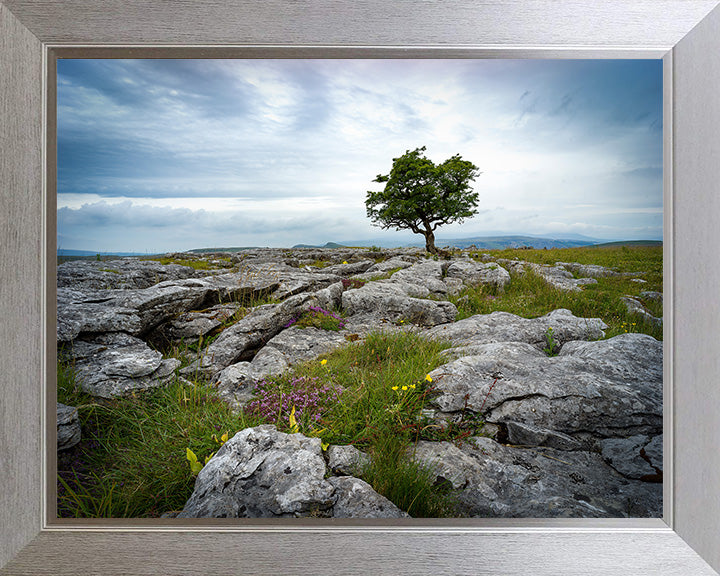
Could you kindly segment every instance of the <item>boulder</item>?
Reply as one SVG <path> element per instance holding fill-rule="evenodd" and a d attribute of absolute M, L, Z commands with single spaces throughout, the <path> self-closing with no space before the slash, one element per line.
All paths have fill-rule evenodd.
<path fill-rule="evenodd" d="M 223 445 L 198 474 L 193 493 L 178 517 L 249 518 L 296 517 L 309 516 L 329 516 L 335 501 L 335 487 L 325 479 L 326 468 L 319 438 L 308 438 L 300 434 L 286 434 L 278 432 L 274 426 L 265 425 L 240 431 Z"/>
<path fill-rule="evenodd" d="M 436 483 L 448 483 L 458 491 L 457 500 L 462 510 L 470 517 L 552 518 L 575 517 L 596 518 L 637 517 L 662 517 L 662 485 L 632 480 L 624 477 L 607 465 L 599 454 L 584 451 L 566 452 L 548 448 L 522 449 L 504 446 L 488 438 L 474 437 L 459 447 L 447 442 L 419 442 L 415 448 L 415 460 L 429 468 L 436 477 Z"/>
<path fill-rule="evenodd" d="M 498 258 L 494 261 L 503 266 L 508 272 L 512 274 L 516 274 L 520 275 L 525 273 L 525 266 L 527 262 L 519 260 L 514 260 Z M 491 258 L 482 258 L 486 262 L 494 260 Z"/>
<path fill-rule="evenodd" d="M 366 274 L 375 276 L 385 274 L 396 269 L 405 269 L 411 267 L 417 259 L 403 255 L 399 255 L 374 264 L 366 270 Z"/>
<path fill-rule="evenodd" d="M 456 412 L 466 408 L 483 415 L 489 423 L 513 423 L 553 432 L 547 436 L 557 446 L 556 433 L 572 436 L 591 448 L 598 440 L 608 437 L 622 438 L 637 434 L 656 435 L 662 433 L 662 343 L 644 334 L 625 334 L 603 341 L 566 343 L 558 357 L 548 357 L 531 345 L 519 342 L 492 343 L 474 347 L 474 355 L 460 358 L 431 372 L 433 383 L 439 394 L 432 401 L 433 406 L 443 412 Z M 542 443 L 542 434 L 537 434 L 533 442 Z"/>
<path fill-rule="evenodd" d="M 151 349 L 145 342 L 128 334 L 111 332 L 80 340 L 75 340 L 72 345 L 61 350 L 65 360 L 73 363 L 77 380 L 82 390 L 93 396 L 108 398 L 128 395 L 135 391 L 143 390 L 163 385 L 169 381 L 180 364 L 178 359 L 163 359 L 161 353 Z"/>
<path fill-rule="evenodd" d="M 446 276 L 449 278 L 456 278 L 462 280 L 465 285 L 474 286 L 481 285 L 490 287 L 494 290 L 501 292 L 510 282 L 510 275 L 507 270 L 495 263 L 488 263 L 476 262 L 472 260 L 454 260 L 447 269 Z"/>
<path fill-rule="evenodd" d="M 447 296 L 447 286 L 443 281 L 443 268 L 441 263 L 432 260 L 428 260 L 414 264 L 407 268 L 402 269 L 394 273 L 390 278 L 390 282 L 399 282 L 410 285 L 421 286 L 429 294 L 441 297 Z"/>
<path fill-rule="evenodd" d="M 370 463 L 370 457 L 351 445 L 330 445 L 326 451 L 329 469 L 336 475 L 346 475 L 350 476 L 359 475 L 363 468 Z"/>
<path fill-rule="evenodd" d="M 65 450 L 74 446 L 80 442 L 81 436 L 81 430 L 77 408 L 73 407 L 57 402 L 57 450 Z"/>
<path fill-rule="evenodd" d="M 602 320 L 595 318 L 578 318 L 567 309 L 557 309 L 541 317 L 528 319 L 505 312 L 495 312 L 483 315 L 476 315 L 453 323 L 435 327 L 427 331 L 427 337 L 448 341 L 454 345 L 453 354 L 460 355 L 469 355 L 474 353 L 475 347 L 494 342 L 526 342 L 541 351 L 548 346 L 547 337 L 548 329 L 553 328 L 552 337 L 561 350 L 564 343 L 573 340 L 594 340 L 604 337 L 604 330 L 608 327 Z"/>
<path fill-rule="evenodd" d="M 663 293 L 655 291 L 642 291 L 639 296 L 641 300 L 646 301 L 650 301 L 659 302 L 661 305 L 663 302 Z"/>
<path fill-rule="evenodd" d="M 589 284 L 597 283 L 597 280 L 593 278 L 575 278 L 572 273 L 566 270 L 561 266 L 540 265 L 535 263 L 525 262 L 523 266 L 530 269 L 536 274 L 541 277 L 549 284 L 559 290 L 580 292 L 582 290 L 581 286 Z"/>
<path fill-rule="evenodd" d="M 628 296 L 625 296 L 620 298 L 625 305 L 629 313 L 642 319 L 656 326 L 662 326 L 662 318 L 658 318 L 654 316 L 647 310 L 642 302 L 636 298 Z"/>
<path fill-rule="evenodd" d="M 576 263 L 560 262 L 556 262 L 556 266 L 564 268 L 575 274 L 576 274 L 582 277 L 595 278 L 615 277 L 621 275 L 621 274 L 611 269 L 598 265 L 591 265 Z"/>
<path fill-rule="evenodd" d="M 393 321 L 402 320 L 418 325 L 431 326 L 452 322 L 457 314 L 457 310 L 454 305 L 448 302 L 423 299 L 409 294 L 419 294 L 416 287 L 423 288 L 418 285 L 397 282 L 378 281 L 369 282 L 360 288 L 346 290 L 342 295 L 342 306 L 348 315 L 361 314 L 370 314 Z"/>
<path fill-rule="evenodd" d="M 374 491 L 370 485 L 362 480 L 349 476 L 328 478 L 328 482 L 335 488 L 335 503 L 332 509 L 332 518 L 409 518 L 410 516 L 401 510 L 386 498 Z"/>
<path fill-rule="evenodd" d="M 319 306 L 326 310 L 340 309 L 342 301 L 343 283 L 341 282 L 337 282 L 315 292 L 314 293 Z"/>
<path fill-rule="evenodd" d="M 308 438 L 300 434 L 279 433 L 273 425 L 264 425 L 240 431 L 223 445 L 198 474 L 193 493 L 177 517 L 250 518 L 316 517 L 361 518 L 398 518 L 408 516 L 362 480 L 352 477 L 325 478 L 327 472 L 319 438 Z"/>

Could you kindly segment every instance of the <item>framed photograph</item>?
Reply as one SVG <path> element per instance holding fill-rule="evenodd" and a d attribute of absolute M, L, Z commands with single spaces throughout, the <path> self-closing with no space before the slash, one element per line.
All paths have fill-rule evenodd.
<path fill-rule="evenodd" d="M 715 58 L 720 16 L 716 1 L 650 3 L 620 2 L 601 8 L 591 5 L 459 2 L 452 6 L 404 1 L 395 6 L 313 2 L 303 12 L 282 3 L 209 3 L 168 7 L 163 3 L 87 4 L 80 2 L 38 7 L 32 2 L 7 0 L 0 4 L 0 75 L 11 80 L 2 84 L 2 254 L 3 322 L 3 388 L 9 391 L 2 413 L 2 448 L 9 464 L 3 470 L 1 573 L 273 573 L 456 573 L 524 574 L 530 560 L 537 574 L 715 574 L 720 565 L 715 539 L 720 527 L 718 419 L 710 408 L 720 400 L 712 383 L 717 379 L 715 332 L 718 311 L 713 296 L 719 275 L 698 246 L 717 244 L 715 184 L 719 169 L 713 160 L 720 109 L 712 96 L 720 83 L 720 68 Z M 359 521 L 307 518 L 291 522 L 223 522 L 206 519 L 184 522 L 157 519 L 56 521 L 52 456 L 56 446 L 55 397 L 55 237 L 57 150 L 54 140 L 56 93 L 52 85 L 58 58 L 210 58 L 395 60 L 498 59 L 657 59 L 663 70 L 664 295 L 664 481 L 662 518 L 585 519 L 474 519 L 391 521 Z M 350 23 L 363 22 L 362 32 Z"/>
<path fill-rule="evenodd" d="M 68 59 L 56 48 L 57 110 L 49 109 L 49 125 L 57 125 L 57 191 L 49 181 L 49 196 L 57 198 L 58 401 L 62 417 L 79 406 L 80 418 L 58 426 L 58 518 L 224 518 L 396 518 L 662 518 L 662 414 L 663 61 L 659 59 L 217 59 Z M 257 457 L 249 445 L 261 435 L 264 461 L 277 457 L 278 470 L 266 466 L 240 478 L 227 471 Z M 388 207 L 412 189 L 413 209 L 390 212 Z M 286 445 L 292 432 L 302 434 L 299 445 Z M 607 365 L 623 367 L 615 379 L 607 374 Z M 222 479 L 222 496 L 206 488 Z M 407 168 L 424 171 L 417 182 Z"/>

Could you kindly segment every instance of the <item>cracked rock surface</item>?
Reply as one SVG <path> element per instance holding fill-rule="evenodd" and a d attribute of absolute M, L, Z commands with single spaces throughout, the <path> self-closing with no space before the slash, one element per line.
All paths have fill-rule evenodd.
<path fill-rule="evenodd" d="M 492 437 L 471 437 L 460 445 L 423 441 L 412 447 L 412 458 L 434 470 L 435 482 L 455 489 L 464 517 L 662 517 L 662 343 L 642 334 L 626 334 L 603 341 L 607 327 L 599 318 L 580 318 L 561 308 L 533 320 L 498 311 L 455 321 L 457 309 L 449 300 L 467 286 L 481 285 L 501 293 L 516 274 L 531 270 L 560 290 L 577 291 L 597 278 L 617 274 L 612 270 L 570 263 L 542 266 L 528 262 L 504 260 L 478 262 L 462 257 L 439 261 L 423 258 L 423 250 L 305 249 L 259 249 L 209 256 L 219 269 L 210 271 L 136 260 L 67 262 L 59 267 L 57 340 L 61 357 L 73 362 L 82 389 L 94 396 L 110 398 L 164 385 L 181 374 L 198 375 L 217 386 L 221 398 L 237 409 L 252 397 L 254 382 L 362 339 L 370 332 L 409 330 L 451 343 L 446 364 L 430 373 L 438 393 L 426 413 L 441 428 L 465 412 L 484 417 Z M 244 429 L 223 445 L 198 475 L 194 490 L 179 517 L 287 517 L 399 518 L 407 516 L 357 476 L 371 457 L 350 446 L 331 446 L 324 453 L 319 438 L 280 433 L 271 425 Z M 344 325 L 338 332 L 290 326 L 292 320 L 312 306 L 344 313 Z M 162 355 L 163 347 L 197 342 L 214 338 L 192 365 L 180 371 L 179 361 Z M 76 410 L 58 405 L 58 449 L 64 449 L 80 437 Z M 552 329 L 556 357 L 546 355 L 548 329 Z M 639 302 L 662 301 L 662 294 L 646 292 Z"/>

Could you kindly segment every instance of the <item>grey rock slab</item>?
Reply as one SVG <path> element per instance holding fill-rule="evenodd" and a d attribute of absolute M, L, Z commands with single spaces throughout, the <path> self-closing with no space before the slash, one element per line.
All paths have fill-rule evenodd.
<path fill-rule="evenodd" d="M 323 273 L 328 274 L 334 274 L 343 277 L 348 277 L 357 274 L 365 273 L 370 267 L 374 265 L 374 261 L 365 259 L 359 261 L 332 265 L 322 269 Z"/>
<path fill-rule="evenodd" d="M 152 349 L 143 341 L 130 335 L 122 333 L 107 333 L 83 340 L 77 340 L 62 351 L 62 355 L 68 360 L 73 362 L 77 380 L 84 391 L 93 396 L 108 398 L 127 395 L 136 390 L 143 390 L 163 385 L 172 377 L 181 361 L 174 359 L 163 359 L 160 353 Z"/>
<path fill-rule="evenodd" d="M 351 445 L 330 445 L 326 451 L 329 469 L 336 475 L 346 475 L 350 476 L 359 475 L 363 468 L 370 463 L 370 456 Z"/>
<path fill-rule="evenodd" d="M 238 302 L 229 304 L 219 304 L 203 310 L 186 312 L 158 327 L 148 339 L 164 342 L 194 342 L 220 328 L 224 322 L 228 321 L 242 307 Z"/>
<path fill-rule="evenodd" d="M 430 260 L 416 263 L 409 267 L 400 270 L 394 273 L 390 279 L 391 281 L 420 286 L 427 290 L 430 294 L 443 295 L 447 294 L 447 287 L 443 281 L 443 268 L 440 262 Z"/>
<path fill-rule="evenodd" d="M 58 288 L 58 320 L 57 329 L 58 341 L 69 342 L 83 333 L 124 332 L 134 335 L 143 335 L 158 326 L 192 310 L 201 310 L 219 303 L 242 302 L 246 299 L 259 297 L 277 289 L 279 285 L 274 278 L 260 273 L 254 274 L 246 270 L 241 272 L 181 280 L 162 282 L 145 289 L 127 290 L 80 290 L 72 288 Z"/>
<path fill-rule="evenodd" d="M 315 291 L 314 294 L 318 302 L 319 306 L 326 310 L 331 310 L 341 308 L 343 290 L 344 290 L 342 282 L 337 282 L 332 284 L 331 284 L 325 288 Z"/>
<path fill-rule="evenodd" d="M 426 332 L 427 337 L 450 341 L 455 347 L 454 352 L 458 354 L 472 354 L 474 346 L 495 342 L 524 342 L 530 344 L 542 351 L 547 345 L 546 335 L 549 328 L 553 329 L 553 338 L 561 348 L 565 342 L 576 340 L 594 340 L 604 337 L 604 331 L 608 327 L 602 320 L 595 318 L 578 318 L 567 309 L 557 309 L 541 317 L 528 319 L 505 312 L 495 312 L 483 315 L 477 315 L 449 324 L 432 328 Z"/>
<path fill-rule="evenodd" d="M 313 292 L 326 287 L 341 280 L 341 276 L 333 273 L 326 273 L 323 269 L 311 270 L 298 269 L 279 262 L 252 267 L 256 272 L 266 277 L 275 279 L 279 287 L 272 293 L 272 297 L 278 300 L 283 300 L 291 296 L 306 292 Z"/>
<path fill-rule="evenodd" d="M 121 332 L 137 335 L 143 331 L 143 322 L 137 310 L 117 304 L 107 291 L 82 291 L 66 288 L 57 288 L 57 318 L 56 333 L 58 342 L 69 342 L 84 333 Z"/>
<path fill-rule="evenodd" d="M 272 338 L 284 329 L 287 324 L 295 317 L 311 306 L 317 304 L 317 299 L 311 294 L 306 293 L 290 297 L 280 304 L 269 304 L 257 306 L 243 318 L 223 331 L 206 349 L 199 366 L 190 366 L 182 373 L 191 373 L 197 371 L 208 376 L 212 376 L 227 367 L 238 362 L 251 360 L 255 353 Z"/>
<path fill-rule="evenodd" d="M 335 487 L 325 479 L 326 469 L 319 438 L 308 438 L 300 434 L 286 434 L 278 432 L 274 426 L 265 425 L 240 431 L 223 445 L 198 474 L 193 492 L 178 517 L 249 518 L 301 517 L 306 516 L 330 516 L 335 502 Z"/>
<path fill-rule="evenodd" d="M 80 442 L 81 436 L 81 430 L 77 408 L 73 407 L 57 402 L 57 450 L 65 450 L 74 446 Z"/>
<path fill-rule="evenodd" d="M 449 443 L 419 442 L 415 448 L 415 459 L 430 468 L 436 476 L 436 482 L 448 481 L 457 491 L 458 501 L 463 512 L 472 517 L 507 517 L 530 518 L 594 517 L 600 518 L 623 517 L 662 517 L 662 485 L 629 480 L 606 465 L 599 454 L 588 452 L 564 452 L 549 448 L 523 449 L 504 446 L 488 438 L 476 437 L 466 442 L 459 448 Z"/>
<path fill-rule="evenodd" d="M 526 261 L 505 259 L 499 258 L 495 261 L 504 267 L 509 273 L 514 274 L 525 274 L 525 267 L 528 263 Z M 493 260 L 491 258 L 485 261 Z"/>
<path fill-rule="evenodd" d="M 642 291 L 639 295 L 640 299 L 646 301 L 654 301 L 658 302 L 662 304 L 663 302 L 663 293 L 655 291 Z"/>
<path fill-rule="evenodd" d="M 582 285 L 597 283 L 594 278 L 582 278 L 576 279 L 571 273 L 560 266 L 541 265 L 524 261 L 523 266 L 532 270 L 549 284 L 557 289 L 565 291 L 571 291 L 580 292 Z"/>
<path fill-rule="evenodd" d="M 417 285 L 393 282 L 378 281 L 368 283 L 360 288 L 346 290 L 342 295 L 342 307 L 349 315 L 358 314 L 373 314 L 380 318 L 391 320 L 404 320 L 419 325 L 430 326 L 452 322 L 457 314 L 457 310 L 453 304 L 445 301 L 428 300 L 408 295 L 408 291 L 412 292 L 413 288 L 408 288 Z"/>
<path fill-rule="evenodd" d="M 208 271 L 199 271 L 187 266 L 172 264 L 164 265 L 157 261 L 132 258 L 97 261 L 93 260 L 76 260 L 62 263 L 57 266 L 57 286 L 87 289 L 143 289 L 164 281 L 182 279 L 208 275 Z"/>
<path fill-rule="evenodd" d="M 332 517 L 337 518 L 409 518 L 410 516 L 401 510 L 389 500 L 375 491 L 369 484 L 362 480 L 351 476 L 332 477 L 327 480 L 335 489 L 335 503 L 332 510 Z"/>
<path fill-rule="evenodd" d="M 509 272 L 497 264 L 477 262 L 470 260 L 453 260 L 447 269 L 446 274 L 447 278 L 456 278 L 461 280 L 467 285 L 471 286 L 484 285 L 489 286 L 496 290 L 501 291 L 510 283 L 510 276 Z"/>
<path fill-rule="evenodd" d="M 652 467 L 660 471 L 663 471 L 663 435 L 661 434 L 651 439 L 649 443 L 644 446 L 642 456 L 648 460 Z"/>
<path fill-rule="evenodd" d="M 626 438 L 608 438 L 601 442 L 602 457 L 608 464 L 625 477 L 645 480 L 650 479 L 662 480 L 662 434 L 653 438 L 653 444 L 649 449 L 649 456 L 646 450 L 652 439 L 644 435 L 636 435 Z"/>
<path fill-rule="evenodd" d="M 510 444 L 518 446 L 545 446 L 561 450 L 579 450 L 583 448 L 583 444 L 571 436 L 560 432 L 509 420 L 504 423 L 507 429 L 508 441 Z"/>
<path fill-rule="evenodd" d="M 483 414 L 490 423 L 515 422 L 568 435 L 587 434 L 595 438 L 622 437 L 640 433 L 654 435 L 662 432 L 662 343 L 644 334 L 623 334 L 607 340 L 592 342 L 568 342 L 557 357 L 548 357 L 529 344 L 517 342 L 493 343 L 475 347 L 475 355 L 462 357 L 429 373 L 439 394 L 431 403 L 442 412 L 457 412 L 465 407 Z"/>
<path fill-rule="evenodd" d="M 572 262 L 556 262 L 556 266 L 560 266 L 570 271 L 583 277 L 596 278 L 613 277 L 623 275 L 616 271 L 599 265 L 583 264 Z"/>
<path fill-rule="evenodd" d="M 620 298 L 625 305 L 628 312 L 654 325 L 658 326 L 662 326 L 662 318 L 658 318 L 652 315 L 645 307 L 641 301 L 633 297 L 625 296 Z"/>
<path fill-rule="evenodd" d="M 365 272 L 370 275 L 381 275 L 398 268 L 403 269 L 411 267 L 414 263 L 415 259 L 408 258 L 407 256 L 396 256 L 374 264 L 368 268 Z"/>
<path fill-rule="evenodd" d="M 284 330 L 274 337 L 256 354 L 252 360 L 235 363 L 220 371 L 215 380 L 215 384 L 222 399 L 235 408 L 242 406 L 252 398 L 255 382 L 269 376 L 282 374 L 296 364 L 315 359 L 348 343 L 342 332 L 324 330 L 313 327 L 304 328 L 292 327 Z"/>

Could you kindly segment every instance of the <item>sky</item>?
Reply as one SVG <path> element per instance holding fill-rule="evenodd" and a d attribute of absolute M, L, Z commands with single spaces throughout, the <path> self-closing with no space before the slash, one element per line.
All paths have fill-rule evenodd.
<path fill-rule="evenodd" d="M 154 253 L 212 247 L 255 246 L 288 247 L 295 245 L 382 239 L 399 245 L 424 239 L 407 231 L 383 230 L 366 218 L 366 191 L 383 189 L 374 179 L 391 171 L 393 159 L 424 145 L 427 157 L 437 164 L 457 154 L 476 165 L 481 173 L 471 185 L 479 193 L 478 215 L 437 229 L 437 239 L 509 234 L 566 236 L 576 234 L 604 240 L 663 239 L 662 157 L 662 60 L 159 60 L 65 60 L 58 60 L 57 119 L 58 165 L 57 198 L 58 249 Z"/>

